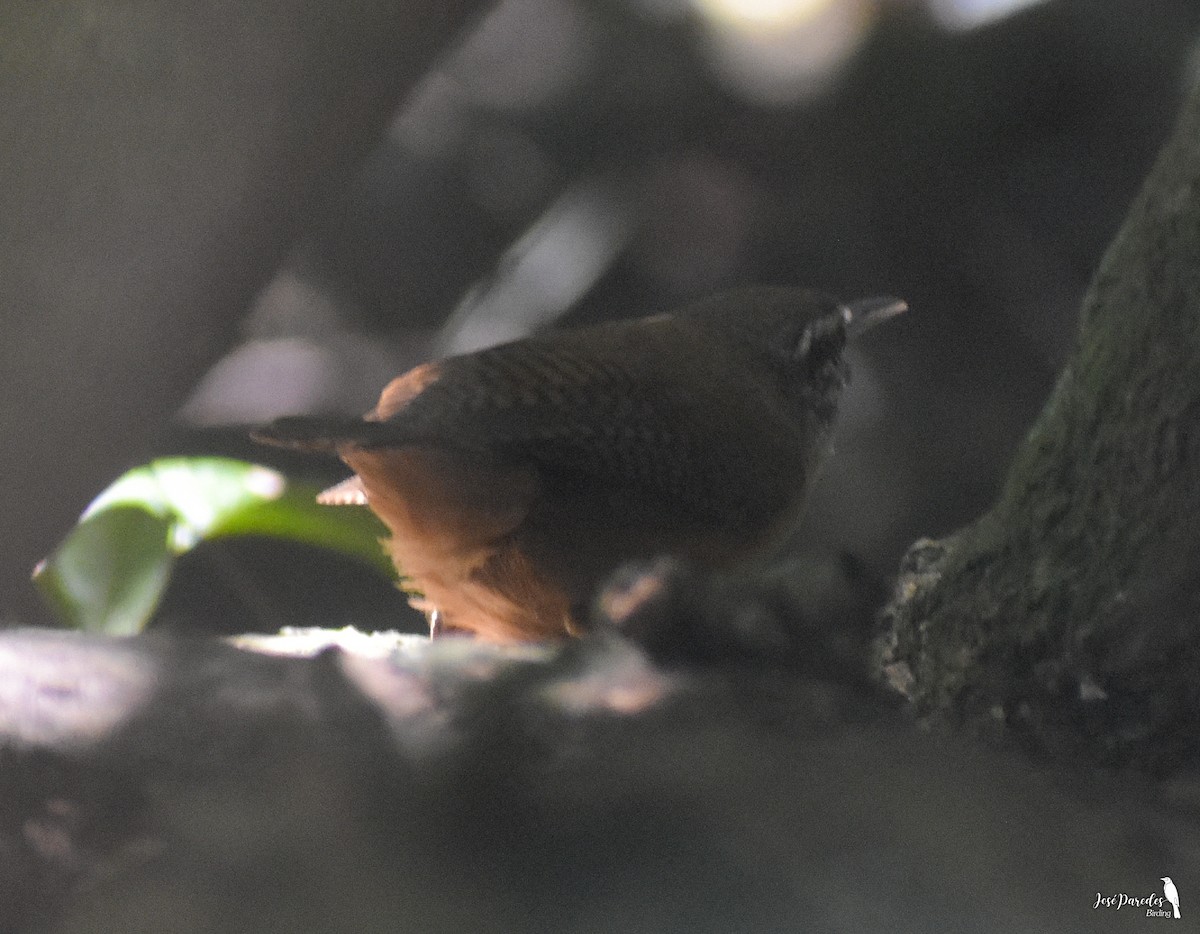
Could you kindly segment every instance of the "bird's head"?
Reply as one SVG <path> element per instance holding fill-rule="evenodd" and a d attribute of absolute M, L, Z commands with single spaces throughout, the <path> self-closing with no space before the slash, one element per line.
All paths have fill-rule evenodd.
<path fill-rule="evenodd" d="M 752 358 L 794 410 L 815 421 L 820 429 L 827 429 L 836 414 L 838 400 L 850 374 L 842 354 L 848 341 L 907 310 L 906 302 L 890 296 L 870 298 L 844 303 L 822 292 L 784 287 L 755 287 L 720 293 L 694 307 L 694 314 L 705 326 L 748 348 Z"/>

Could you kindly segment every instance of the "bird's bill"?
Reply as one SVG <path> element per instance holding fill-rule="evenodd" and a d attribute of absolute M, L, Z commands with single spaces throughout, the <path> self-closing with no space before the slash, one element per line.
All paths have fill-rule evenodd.
<path fill-rule="evenodd" d="M 891 296 L 878 296 L 845 303 L 845 307 L 849 314 L 846 331 L 851 338 L 857 337 L 868 330 L 907 311 L 909 307 L 904 300 Z"/>

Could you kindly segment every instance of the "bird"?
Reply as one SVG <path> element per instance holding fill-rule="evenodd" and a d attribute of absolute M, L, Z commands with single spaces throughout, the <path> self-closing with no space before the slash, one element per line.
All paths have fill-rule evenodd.
<path fill-rule="evenodd" d="M 1164 897 L 1173 905 L 1173 918 L 1180 918 L 1179 897 L 1177 889 L 1175 885 L 1170 877 L 1160 877 L 1163 883 Z"/>
<path fill-rule="evenodd" d="M 628 562 L 672 554 L 702 567 L 729 568 L 767 553 L 797 521 L 808 490 L 826 453 L 848 369 L 843 353 L 847 340 L 908 309 L 904 301 L 888 296 L 844 303 L 820 291 L 758 285 L 718 293 L 675 312 L 539 332 L 516 341 L 421 364 L 387 384 L 375 408 L 363 417 L 286 416 L 251 433 L 259 442 L 296 449 L 337 453 L 355 474 L 320 497 L 327 505 L 366 504 L 390 530 L 389 550 L 413 606 L 428 615 L 432 634 L 467 633 L 490 642 L 544 641 L 582 634 L 590 599 L 610 573 Z"/>

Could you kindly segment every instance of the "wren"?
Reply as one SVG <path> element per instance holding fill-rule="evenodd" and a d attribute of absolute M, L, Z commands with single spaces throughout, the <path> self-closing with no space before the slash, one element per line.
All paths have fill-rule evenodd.
<path fill-rule="evenodd" d="M 630 561 L 671 554 L 707 567 L 728 567 L 765 552 L 793 527 L 824 455 L 848 371 L 843 352 L 847 339 L 905 310 L 906 303 L 888 296 L 844 304 L 819 292 L 759 286 L 721 293 L 678 312 L 540 333 L 518 341 L 417 366 L 387 385 L 375 409 L 363 418 L 286 417 L 254 433 L 265 444 L 338 453 L 356 475 L 322 495 L 323 503 L 366 503 L 390 530 L 390 552 L 415 605 L 447 630 L 463 630 L 493 642 L 546 639 L 577 633 L 593 592 L 616 568 Z"/>

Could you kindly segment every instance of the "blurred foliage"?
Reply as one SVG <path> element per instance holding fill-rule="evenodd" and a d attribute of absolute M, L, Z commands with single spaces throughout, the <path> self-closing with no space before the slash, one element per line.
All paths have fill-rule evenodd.
<path fill-rule="evenodd" d="M 220 35 L 200 10 L 142 3 L 149 15 L 88 20 L 31 18 L 13 35 L 63 55 L 63 69 L 6 98 L 35 131 L 14 138 L 13 219 L 3 296 L 15 324 L 4 344 L 9 391 L 0 404 L 10 430 L 1 513 L 13 552 L 0 567 L 0 618 L 34 620 L 41 608 L 11 609 L 30 594 L 26 571 L 94 493 L 133 457 L 215 453 L 320 473 L 296 456 L 251 450 L 244 428 L 287 414 L 365 411 L 391 377 L 422 361 L 563 322 L 582 323 L 667 309 L 722 287 L 759 282 L 819 287 L 844 296 L 902 294 L 915 311 L 882 341 L 860 349 L 832 457 L 795 540 L 810 561 L 816 607 L 861 607 L 915 538 L 956 529 L 985 508 L 1072 345 L 1079 297 L 1171 121 L 1181 93 L 1195 77 L 1200 8 L 1190 0 L 770 0 L 498 0 L 405 96 L 346 91 L 358 70 L 384 75 L 397 58 L 356 38 L 361 11 L 300 2 L 324 24 L 320 42 L 303 43 L 289 5 L 231 9 Z M 180 556 L 171 509 L 132 503 L 63 544 L 89 555 L 84 577 L 40 582 L 58 604 L 98 577 L 95 541 L 155 541 L 155 547 L 117 552 L 146 588 L 87 594 L 88 606 L 151 605 L 171 578 L 155 625 L 215 624 L 222 630 L 335 619 L 389 629 L 407 611 L 398 592 L 347 561 L 323 572 L 307 563 L 327 556 L 224 528 L 222 544 Z M 340 124 L 311 118 L 331 100 L 362 104 L 377 126 L 343 148 Z M 133 297 L 172 294 L 196 286 L 207 298 L 148 304 L 128 327 L 112 328 Z M 225 343 L 231 352 L 215 366 L 190 349 Z M 82 362 L 63 352 L 64 336 L 94 356 Z M 321 175 L 320 197 L 307 201 L 307 171 Z M 173 308 L 205 307 L 186 323 Z M 277 207 L 290 221 L 265 225 Z M 45 282 L 67 290 L 48 300 Z M 359 111 L 334 107 L 339 122 Z M 373 542 L 371 568 L 384 566 Z"/>
<path fill-rule="evenodd" d="M 378 543 L 385 529 L 368 509 L 329 508 L 316 503 L 317 488 L 288 481 L 282 474 L 263 466 L 226 458 L 170 458 L 157 460 L 126 473 L 94 500 L 75 527 L 52 555 L 39 564 L 34 576 L 40 591 L 61 620 L 77 629 L 112 634 L 130 634 L 140 631 L 152 617 L 168 585 L 176 559 L 204 542 L 232 536 L 270 536 L 330 549 L 360 560 L 392 578 L 395 571 Z"/>

